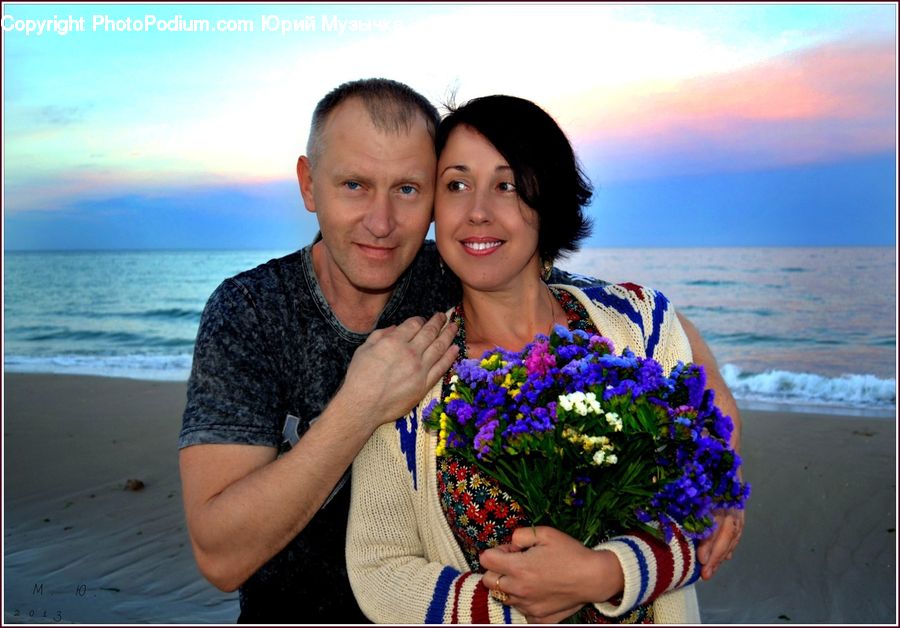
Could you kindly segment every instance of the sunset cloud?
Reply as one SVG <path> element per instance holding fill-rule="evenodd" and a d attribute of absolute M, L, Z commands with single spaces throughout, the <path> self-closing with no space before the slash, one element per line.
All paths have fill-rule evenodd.
<path fill-rule="evenodd" d="M 146 225 L 152 212 L 160 212 L 160 246 L 167 241 L 165 225 L 204 225 L 192 230 L 198 238 L 215 228 L 215 218 L 225 207 L 251 225 L 269 205 L 293 209 L 272 223 L 275 238 L 298 206 L 294 164 L 305 148 L 310 115 L 320 97 L 343 81 L 378 75 L 406 83 L 437 104 L 502 92 L 533 100 L 553 115 L 571 138 L 592 181 L 610 197 L 615 183 L 666 192 L 672 176 L 731 182 L 730 173 L 746 173 L 753 182 L 786 180 L 755 174 L 793 168 L 805 172 L 847 173 L 839 184 L 856 196 L 872 182 L 860 173 L 881 172 L 896 151 L 896 7 L 885 4 L 690 4 L 528 3 L 496 5 L 447 4 L 66 4 L 8 3 L 3 7 L 15 20 L 51 20 L 83 16 L 87 25 L 98 12 L 122 19 L 146 16 L 246 25 L 246 29 L 200 32 L 156 30 L 29 35 L 20 30 L 4 31 L 4 227 L 7 247 L 28 235 L 27 247 L 40 246 L 41 233 L 57 220 L 72 219 L 71 228 L 54 225 L 54 247 L 80 224 L 101 225 L 101 208 L 119 207 L 137 225 Z M 390 27 L 335 31 L 333 22 L 386 24 Z M 291 33 L 266 27 L 274 22 L 315 27 Z M 820 190 L 822 185 L 799 173 L 790 184 Z M 883 216 L 884 188 L 893 195 L 893 182 L 886 180 L 874 198 Z M 622 207 L 634 207 L 633 188 L 619 196 Z M 124 245 L 111 235 L 110 246 Z"/>
<path fill-rule="evenodd" d="M 712 171 L 742 170 L 792 164 L 833 161 L 855 156 L 895 150 L 896 119 L 894 70 L 896 61 L 892 42 L 838 42 L 779 57 L 734 71 L 665 84 L 644 84 L 607 95 L 598 94 L 573 107 L 571 132 L 586 153 L 617 168 L 612 177 L 637 178 L 660 175 L 659 169 L 674 168 L 666 174 L 693 174 L 701 170 Z M 630 158 L 641 163 L 627 163 Z"/>

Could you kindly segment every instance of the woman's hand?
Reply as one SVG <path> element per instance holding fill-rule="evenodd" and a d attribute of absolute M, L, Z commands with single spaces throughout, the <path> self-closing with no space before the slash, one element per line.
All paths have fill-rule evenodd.
<path fill-rule="evenodd" d="M 616 556 L 610 551 L 595 551 L 582 545 L 579 541 L 554 528 L 543 526 L 520 528 L 514 531 L 511 543 L 487 550 L 480 555 L 481 565 L 487 570 L 483 577 L 484 585 L 492 589 L 501 575 L 500 589 L 509 595 L 508 603 L 524 614 L 530 623 L 558 623 L 578 611 L 584 604 L 605 601 L 623 590 L 624 574 Z"/>

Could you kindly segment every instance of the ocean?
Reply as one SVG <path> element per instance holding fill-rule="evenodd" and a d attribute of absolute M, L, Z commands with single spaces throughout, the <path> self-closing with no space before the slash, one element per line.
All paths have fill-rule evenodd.
<path fill-rule="evenodd" d="M 894 248 L 686 248 L 682 249 L 587 249 L 559 263 L 562 268 L 616 282 L 630 281 L 660 290 L 701 330 L 741 408 L 829 412 L 888 417 L 896 414 L 896 253 Z M 74 251 L 70 252 L 5 252 L 4 257 L 4 367 L 7 372 L 63 373 L 164 380 L 187 380 L 198 322 L 207 297 L 223 279 L 288 251 Z"/>

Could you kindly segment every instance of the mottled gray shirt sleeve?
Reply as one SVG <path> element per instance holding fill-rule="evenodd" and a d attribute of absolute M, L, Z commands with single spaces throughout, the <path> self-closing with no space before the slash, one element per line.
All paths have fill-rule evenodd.
<path fill-rule="evenodd" d="M 279 446 L 282 419 L 278 390 L 278 377 L 267 350 L 266 326 L 249 293 L 235 279 L 228 279 L 221 284 L 210 297 L 202 315 L 195 346 L 192 369 L 188 384 L 187 402 L 179 442 L 181 448 L 197 444 L 223 443 Z"/>

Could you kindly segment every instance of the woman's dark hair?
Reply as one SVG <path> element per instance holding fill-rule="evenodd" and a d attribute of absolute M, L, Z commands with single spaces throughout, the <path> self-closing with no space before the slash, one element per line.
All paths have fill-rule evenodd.
<path fill-rule="evenodd" d="M 539 214 L 539 233 L 538 248 L 542 259 L 553 261 L 558 257 L 578 250 L 580 241 L 590 233 L 591 221 L 583 213 L 592 195 L 591 183 L 583 173 L 565 134 L 551 116 L 531 101 L 506 95 L 495 95 L 475 99 L 457 108 L 449 107 L 450 112 L 441 122 L 435 135 L 436 152 L 439 159 L 453 129 L 460 125 L 468 126 L 485 137 L 505 159 L 513 171 L 518 196 Z"/>

